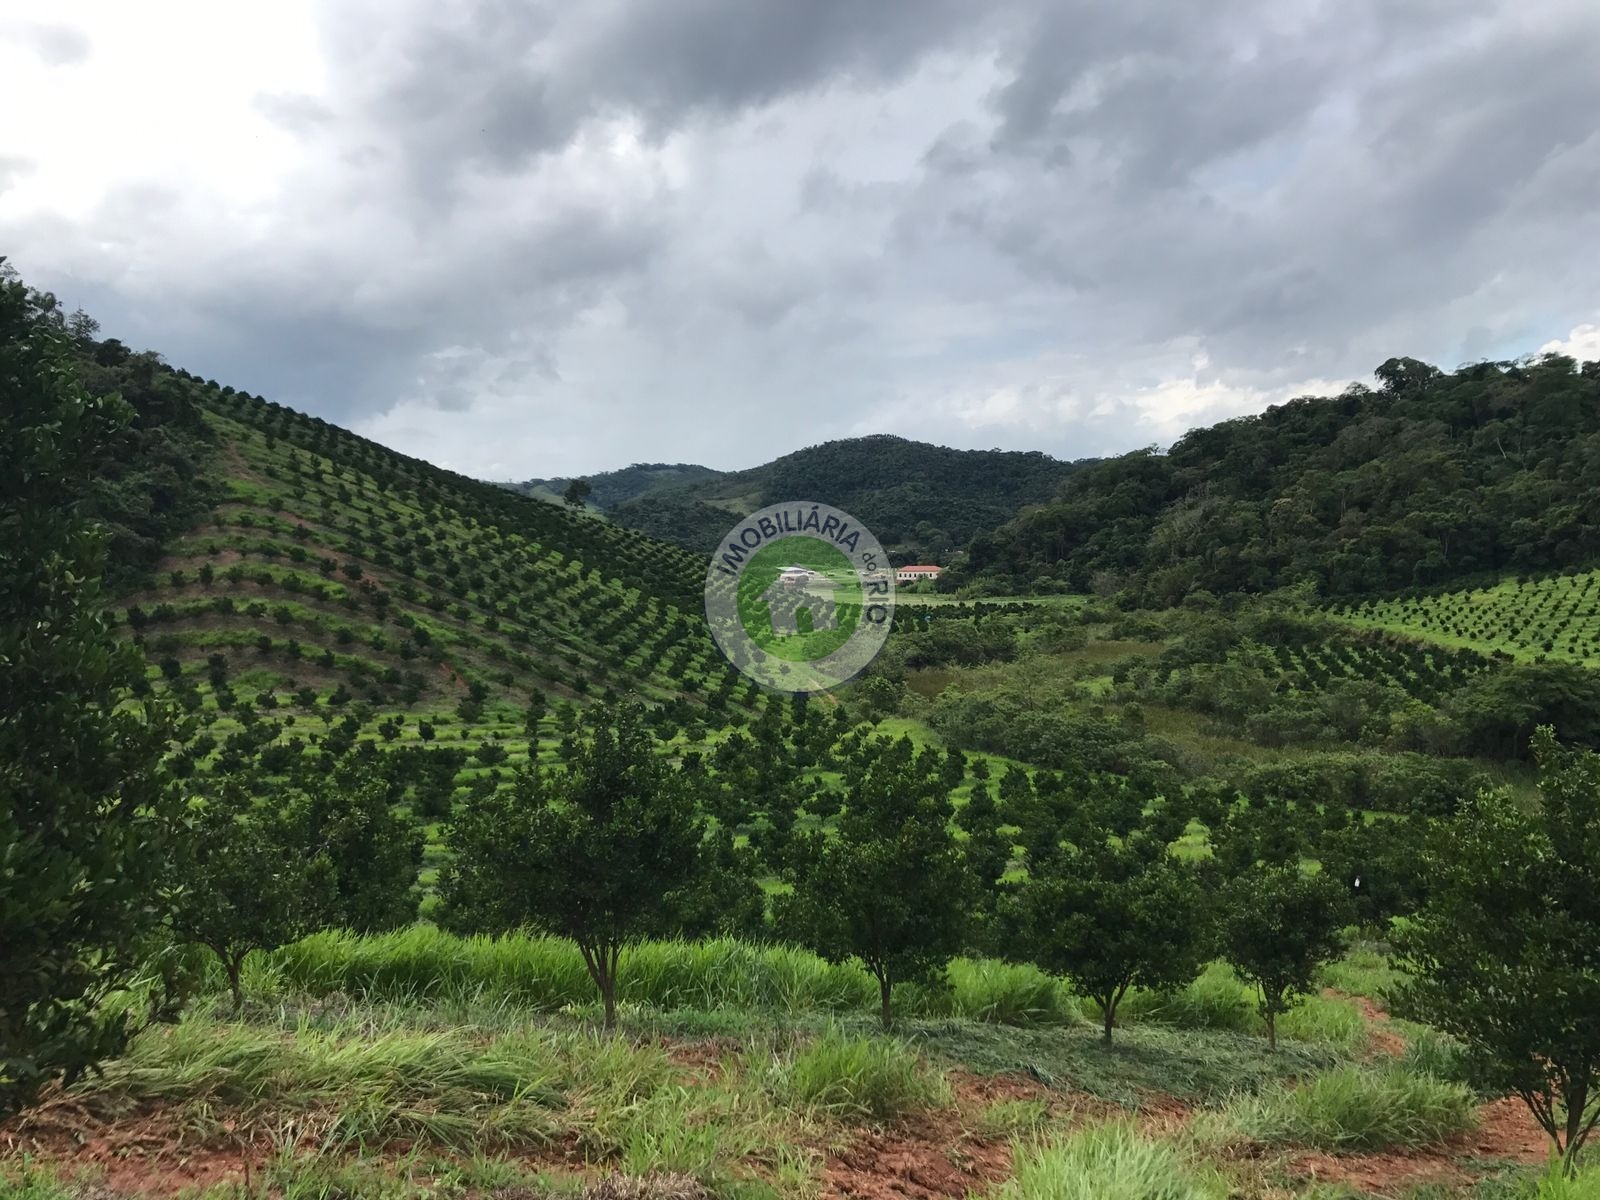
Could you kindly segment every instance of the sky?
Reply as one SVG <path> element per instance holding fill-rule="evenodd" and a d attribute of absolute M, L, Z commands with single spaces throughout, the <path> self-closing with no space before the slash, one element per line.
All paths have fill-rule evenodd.
<path fill-rule="evenodd" d="M 1600 359 L 1600 7 L 1591 0 L 1216 0 L 1203 4 L 1050 0 L 471 0 L 0 2 L 0 74 L 13 101 L 0 121 L 0 250 L 29 282 L 98 317 L 107 336 L 454 469 L 492 480 L 588 473 L 641 461 L 690 461 L 732 470 L 832 438 L 885 432 L 967 448 L 1037 449 L 1068 459 L 1170 443 L 1190 428 L 1365 379 L 1389 356 L 1412 355 L 1444 367 L 1553 349 Z"/>

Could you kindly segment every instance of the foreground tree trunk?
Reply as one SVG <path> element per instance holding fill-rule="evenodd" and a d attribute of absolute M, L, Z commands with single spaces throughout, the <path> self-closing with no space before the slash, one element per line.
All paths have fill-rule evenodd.
<path fill-rule="evenodd" d="M 1113 1044 L 1113 1031 L 1116 1024 L 1116 1015 L 1122 1001 L 1132 986 L 1131 981 L 1124 981 L 1095 998 L 1101 1004 L 1103 1020 L 1102 1039 L 1107 1046 Z"/>
<path fill-rule="evenodd" d="M 229 952 L 217 950 L 225 969 L 232 1000 L 232 1011 L 236 1016 L 241 1012 L 243 1003 L 242 986 L 242 963 L 248 952 Z"/>
<path fill-rule="evenodd" d="M 880 994 L 880 1016 L 883 1029 L 888 1030 L 892 1027 L 893 1020 L 891 1006 L 892 981 L 886 973 L 878 975 Z"/>
<path fill-rule="evenodd" d="M 613 1033 L 617 1024 L 616 1001 L 616 989 L 617 971 L 621 947 L 620 943 L 590 943 L 579 941 L 578 946 L 590 976 L 600 993 L 604 1013 L 603 1024 L 604 1032 Z"/>
<path fill-rule="evenodd" d="M 1587 1111 L 1590 1088 L 1588 1081 L 1571 1083 L 1565 1097 L 1567 1101 L 1565 1139 L 1562 1148 L 1564 1170 L 1569 1177 L 1577 1174 L 1579 1155 L 1585 1143 L 1600 1121 L 1600 1106 L 1591 1113 Z"/>

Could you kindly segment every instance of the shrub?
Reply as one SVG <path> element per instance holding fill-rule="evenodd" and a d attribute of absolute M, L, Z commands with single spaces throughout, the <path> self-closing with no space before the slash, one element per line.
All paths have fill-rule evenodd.
<path fill-rule="evenodd" d="M 1271 1145 L 1300 1145 L 1332 1150 L 1412 1147 L 1432 1143 L 1473 1128 L 1475 1121 L 1473 1097 L 1466 1087 L 1393 1065 L 1378 1068 L 1346 1066 L 1298 1084 L 1276 1084 L 1254 1098 L 1237 1102 L 1231 1113 L 1237 1126 L 1252 1138 Z"/>

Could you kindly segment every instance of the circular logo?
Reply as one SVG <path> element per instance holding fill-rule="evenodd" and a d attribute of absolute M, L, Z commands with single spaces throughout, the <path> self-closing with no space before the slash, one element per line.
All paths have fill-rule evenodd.
<path fill-rule="evenodd" d="M 886 641 L 894 607 L 894 573 L 880 544 L 858 521 L 836 508 L 808 502 L 788 502 L 769 506 L 739 522 L 721 541 L 708 566 L 705 589 L 705 612 L 714 641 L 733 667 L 770 689 L 793 693 L 821 691 L 848 681 L 870 662 Z"/>

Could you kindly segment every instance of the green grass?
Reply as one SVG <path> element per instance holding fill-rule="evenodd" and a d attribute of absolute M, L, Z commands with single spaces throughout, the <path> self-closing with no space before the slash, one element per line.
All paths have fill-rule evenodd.
<path fill-rule="evenodd" d="M 1469 1130 L 1475 1126 L 1474 1100 L 1465 1087 L 1395 1065 L 1377 1067 L 1345 1066 L 1296 1084 L 1278 1084 L 1254 1097 L 1236 1102 L 1229 1112 L 1233 1122 L 1246 1136 L 1269 1145 L 1295 1145 L 1330 1150 L 1370 1150 L 1424 1146 Z"/>
<path fill-rule="evenodd" d="M 535 1150 L 566 1138 L 590 1161 L 634 1174 L 667 1169 L 722 1188 L 747 1177 L 746 1163 L 770 1157 L 774 1146 L 790 1145 L 787 1170 L 799 1172 L 806 1158 L 794 1135 L 803 1125 L 797 1110 L 815 1108 L 832 1116 L 889 1115 L 939 1097 L 939 1083 L 913 1052 L 894 1042 L 819 1041 L 788 1059 L 798 1081 L 790 1091 L 767 1088 L 768 1070 L 754 1077 L 737 1054 L 728 1056 L 718 1079 L 705 1080 L 672 1061 L 665 1047 L 557 1025 L 530 1026 L 524 1015 L 501 1009 L 482 1024 L 454 1024 L 448 1012 L 345 1005 L 323 1014 L 283 1010 L 276 1025 L 265 1016 L 250 1025 L 223 1021 L 203 1007 L 173 1027 L 148 1030 L 99 1077 L 83 1080 L 70 1092 L 69 1103 L 104 1120 L 163 1111 L 193 1140 L 261 1136 L 292 1126 L 297 1148 L 392 1157 L 396 1143 L 465 1152 Z M 390 1195 L 376 1184 L 350 1195 Z M 826 1086 L 829 1069 L 840 1074 L 831 1090 Z"/>
<path fill-rule="evenodd" d="M 1219 1200 L 1228 1194 L 1217 1177 L 1190 1166 L 1171 1144 L 1143 1138 L 1128 1123 L 1112 1122 L 1083 1129 L 1054 1144 L 1019 1144 L 1015 1156 L 1014 1177 L 989 1193 L 993 1200 Z"/>
<path fill-rule="evenodd" d="M 981 1074 L 1022 1073 L 1058 1089 L 1077 1091 L 1136 1109 L 1153 1093 L 1194 1102 L 1216 1102 L 1238 1094 L 1255 1092 L 1283 1078 L 1308 1075 L 1343 1061 L 1336 1047 L 1311 1043 L 1284 1043 L 1276 1054 L 1269 1053 L 1260 1038 L 1228 1031 L 1175 1029 L 1156 1025 L 1137 1025 L 1118 1030 L 1116 1042 L 1107 1048 L 1096 1029 L 1087 1024 L 1057 1028 L 1010 1027 L 971 1022 L 925 1020 L 901 1022 L 898 1032 L 934 1058 Z"/>
<path fill-rule="evenodd" d="M 1143 1021 L 1187 1029 L 1224 1030 L 1265 1037 L 1265 1023 L 1258 1010 L 1255 991 L 1240 981 L 1224 964 L 1212 963 L 1191 985 L 1174 993 L 1131 992 L 1118 1011 L 1119 1021 Z M 1358 1008 L 1350 1000 L 1311 994 L 1278 1019 L 1278 1037 L 1294 1041 L 1324 1043 L 1338 1048 L 1342 1053 L 1356 1054 L 1366 1046 L 1370 1031 Z"/>
<path fill-rule="evenodd" d="M 837 1118 L 883 1120 L 948 1103 L 948 1088 L 917 1051 L 894 1038 L 853 1036 L 838 1029 L 828 1029 L 813 1041 L 797 1049 L 776 1055 L 761 1069 L 770 1091 L 782 1102 L 793 1107 L 816 1110 Z"/>
<path fill-rule="evenodd" d="M 1559 1165 L 1554 1164 L 1538 1178 L 1526 1181 L 1515 1194 L 1518 1200 L 1600 1200 L 1600 1165 L 1592 1166 L 1573 1176 L 1568 1176 Z"/>
<path fill-rule="evenodd" d="M 379 1000 L 502 997 L 534 1011 L 551 1012 L 593 1004 L 596 992 L 574 945 L 562 939 L 529 935 L 459 937 L 423 924 L 388 934 L 363 937 L 335 931 L 317 934 L 276 952 L 261 974 L 264 981 L 319 995 L 344 992 Z M 859 966 L 831 964 L 804 949 L 783 945 L 761 946 L 729 939 L 669 940 L 640 943 L 625 950 L 620 961 L 618 996 L 623 1005 L 661 1009 L 868 1012 L 878 1003 L 876 982 Z M 981 960 L 956 960 L 949 969 L 947 988 L 897 988 L 896 1009 L 908 1015 L 958 1017 L 997 1022 L 1054 1024 L 1079 1020 L 1077 1005 L 1064 987 L 1035 968 Z"/>
<path fill-rule="evenodd" d="M 1426 1026 L 1397 1020 L 1394 1026 L 1405 1034 L 1406 1048 L 1399 1061 L 1412 1072 L 1451 1082 L 1467 1082 L 1467 1068 L 1463 1047 L 1456 1041 Z"/>
<path fill-rule="evenodd" d="M 0 1200 L 76 1200 L 84 1193 L 72 1181 L 43 1166 L 24 1160 L 14 1164 L 0 1164 Z"/>
<path fill-rule="evenodd" d="M 510 1034 L 478 1039 L 466 1031 L 374 1029 L 353 1023 L 329 1031 L 304 1024 L 288 1029 L 219 1023 L 202 1011 L 171 1027 L 157 1027 L 139 1036 L 126 1054 L 75 1090 L 85 1106 L 107 1118 L 124 1115 L 149 1105 L 170 1105 L 182 1110 L 184 1124 L 203 1136 L 217 1132 L 222 1111 L 243 1126 L 274 1121 L 286 1113 L 298 1114 L 324 1147 L 379 1144 L 398 1138 L 423 1138 L 446 1145 L 535 1144 L 549 1140 L 557 1127 L 553 1112 L 563 1106 L 566 1093 L 593 1080 L 586 1070 L 592 1047 Z"/>
<path fill-rule="evenodd" d="M 1350 994 L 1366 996 L 1378 1000 L 1383 999 L 1403 978 L 1384 951 L 1373 944 L 1354 944 L 1340 959 L 1324 965 L 1318 973 L 1321 984 Z"/>

